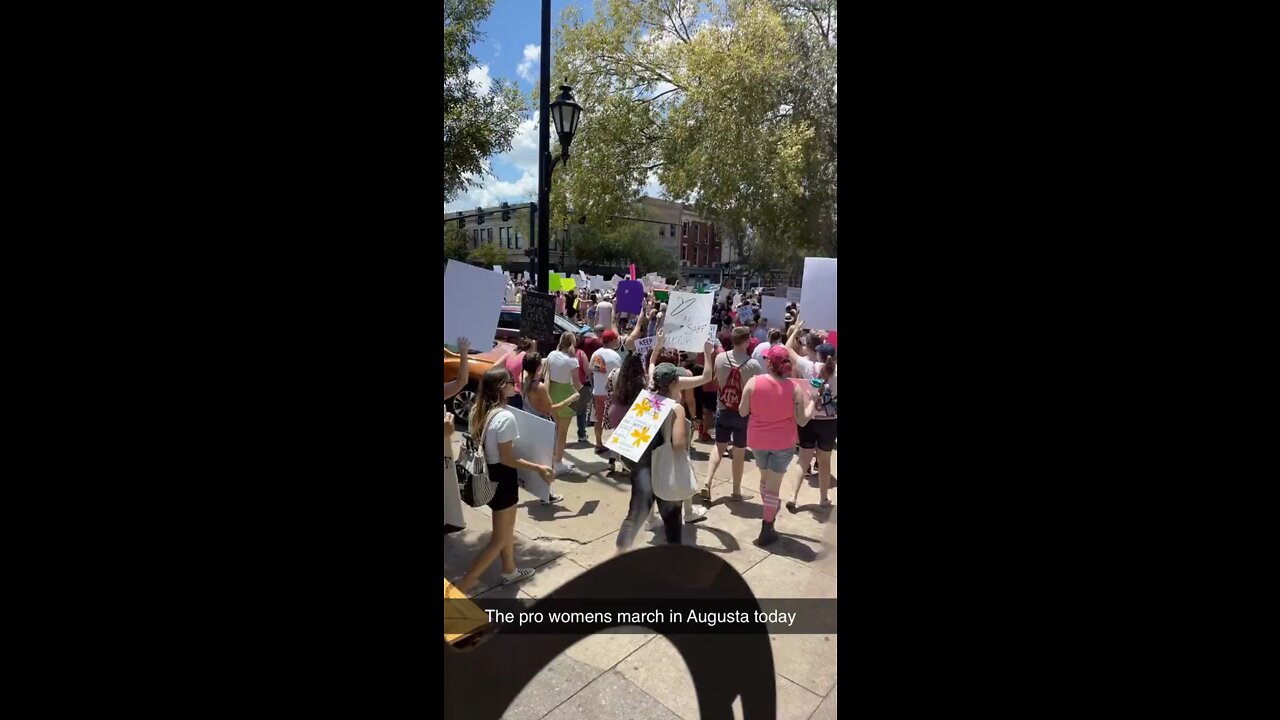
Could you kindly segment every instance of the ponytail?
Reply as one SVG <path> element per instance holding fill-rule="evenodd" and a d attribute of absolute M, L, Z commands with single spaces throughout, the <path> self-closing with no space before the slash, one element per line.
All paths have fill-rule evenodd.
<path fill-rule="evenodd" d="M 571 353 L 576 343 L 576 337 L 574 333 L 566 330 L 561 336 L 557 350 L 567 355 Z"/>

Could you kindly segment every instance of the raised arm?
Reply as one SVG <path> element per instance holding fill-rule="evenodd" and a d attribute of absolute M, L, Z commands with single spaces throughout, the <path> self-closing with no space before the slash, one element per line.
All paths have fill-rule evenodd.
<path fill-rule="evenodd" d="M 650 359 L 647 374 L 648 379 L 651 384 L 653 378 L 653 374 L 657 364 L 657 359 L 664 346 L 665 338 L 665 333 L 664 329 L 658 329 L 655 342 L 650 351 Z"/>
<path fill-rule="evenodd" d="M 647 306 L 637 319 L 631 332 L 624 341 L 624 348 L 629 352 L 635 351 L 635 343 L 639 340 L 645 329 L 646 321 L 652 319 L 650 311 Z"/>
<path fill-rule="evenodd" d="M 803 320 L 798 318 L 789 332 L 787 343 L 787 347 L 793 366 L 798 366 L 799 360 L 803 357 L 799 352 L 800 348 L 798 336 L 803 326 Z"/>
<path fill-rule="evenodd" d="M 464 337 L 458 339 L 457 343 L 459 348 L 459 359 L 458 374 L 454 381 L 444 384 L 444 398 L 448 399 L 466 387 L 469 381 L 468 368 L 468 354 L 470 346 L 470 340 Z"/>
<path fill-rule="evenodd" d="M 700 377 L 678 378 L 675 382 L 675 388 L 678 390 L 686 390 L 696 388 L 706 384 L 710 382 L 714 374 L 715 346 L 716 345 L 709 341 L 705 345 L 704 372 Z"/>

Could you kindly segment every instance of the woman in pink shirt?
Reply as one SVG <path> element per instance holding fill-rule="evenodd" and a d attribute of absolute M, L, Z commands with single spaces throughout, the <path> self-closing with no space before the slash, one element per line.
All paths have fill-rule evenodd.
<path fill-rule="evenodd" d="M 747 446 L 752 450 L 760 470 L 763 516 L 760 536 L 754 543 L 758 546 L 765 546 L 777 540 L 774 523 L 781 505 L 779 494 L 783 477 L 794 454 L 798 439 L 797 426 L 806 426 L 815 411 L 812 397 L 791 382 L 792 364 L 787 347 L 775 346 L 764 352 L 768 373 L 752 377 L 745 385 L 739 407 L 740 414 L 748 419 Z"/>

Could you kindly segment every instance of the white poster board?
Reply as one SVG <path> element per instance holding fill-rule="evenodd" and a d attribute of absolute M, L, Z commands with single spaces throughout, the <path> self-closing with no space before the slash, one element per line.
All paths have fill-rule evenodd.
<path fill-rule="evenodd" d="M 797 287 L 786 287 L 786 299 L 789 301 L 798 303 L 801 299 L 801 288 Z"/>
<path fill-rule="evenodd" d="M 807 328 L 818 330 L 837 330 L 837 302 L 838 291 L 837 258 L 805 258 L 800 316 Z"/>
<path fill-rule="evenodd" d="M 528 271 L 524 271 L 523 274 L 523 280 L 528 283 L 531 279 L 530 272 Z"/>
<path fill-rule="evenodd" d="M 717 293 L 717 304 L 722 304 L 732 295 L 734 291 L 730 288 L 721 288 Z"/>
<path fill-rule="evenodd" d="M 513 449 L 516 456 L 535 463 L 549 467 L 553 466 L 553 452 L 555 444 L 555 426 L 553 422 L 532 415 L 516 408 L 508 408 L 516 418 L 518 437 L 513 444 Z M 550 491 L 542 476 L 534 471 L 522 469 L 517 471 L 519 478 L 524 481 L 526 490 L 542 500 L 548 500 Z"/>
<path fill-rule="evenodd" d="M 666 417 L 674 407 L 675 401 L 656 395 L 648 391 L 641 391 L 636 400 L 606 443 L 606 447 L 633 462 L 638 461 L 659 431 Z"/>
<path fill-rule="evenodd" d="M 785 313 L 788 302 L 786 298 L 766 296 L 762 298 L 761 317 L 768 320 L 767 328 L 771 329 L 776 328 L 782 330 L 785 325 Z"/>
<path fill-rule="evenodd" d="M 710 294 L 688 293 L 676 291 L 671 291 L 663 326 L 665 330 L 665 346 L 686 352 L 703 353 L 708 336 L 714 299 Z"/>
<path fill-rule="evenodd" d="M 501 307 L 504 299 L 507 281 L 503 275 L 451 259 L 447 265 L 444 280 L 444 295 L 449 311 L 443 314 L 444 343 L 453 347 L 459 337 L 469 338 L 476 352 L 483 352 L 491 348 L 498 324 Z"/>
<path fill-rule="evenodd" d="M 504 271 L 501 265 L 493 265 L 493 270 L 498 273 L 502 274 L 505 272 Z"/>

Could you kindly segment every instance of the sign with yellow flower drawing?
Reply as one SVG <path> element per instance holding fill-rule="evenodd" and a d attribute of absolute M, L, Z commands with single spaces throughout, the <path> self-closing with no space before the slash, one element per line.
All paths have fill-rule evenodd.
<path fill-rule="evenodd" d="M 644 452 L 658 434 L 663 423 L 674 406 L 674 401 L 654 394 L 648 391 L 642 391 L 606 443 L 607 448 L 632 461 L 639 461 Z"/>

